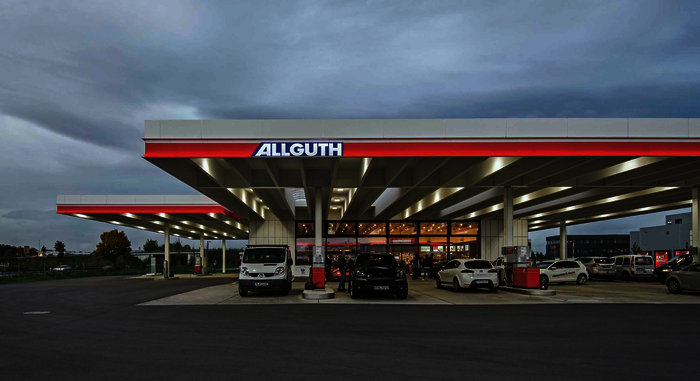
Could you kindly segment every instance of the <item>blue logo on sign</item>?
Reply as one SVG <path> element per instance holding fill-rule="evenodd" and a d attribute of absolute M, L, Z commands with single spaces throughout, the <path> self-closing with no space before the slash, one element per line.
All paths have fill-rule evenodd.
<path fill-rule="evenodd" d="M 336 157 L 343 156 L 343 142 L 310 142 L 304 143 L 282 142 L 265 142 L 259 144 L 252 156 L 257 157 Z"/>

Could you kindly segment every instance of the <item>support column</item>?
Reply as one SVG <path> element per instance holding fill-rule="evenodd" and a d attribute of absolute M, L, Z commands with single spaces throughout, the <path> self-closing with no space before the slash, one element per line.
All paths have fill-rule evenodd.
<path fill-rule="evenodd" d="M 204 247 L 204 237 L 203 232 L 200 232 L 200 252 L 201 264 L 203 269 L 202 273 L 204 274 L 208 273 L 208 269 L 207 258 L 205 258 Z"/>
<path fill-rule="evenodd" d="M 564 261 L 567 257 L 567 230 L 566 221 L 560 221 L 560 259 Z"/>
<path fill-rule="evenodd" d="M 315 223 L 314 227 L 315 231 L 315 246 L 319 247 L 322 246 L 322 228 L 323 230 L 322 223 L 322 192 L 321 188 L 315 188 L 315 209 L 314 207 L 315 215 L 315 220 L 314 218 Z"/>
<path fill-rule="evenodd" d="M 163 262 L 163 277 L 168 278 L 170 277 L 170 222 L 165 221 L 165 227 L 163 236 L 163 244 L 165 247 L 165 256 Z M 167 262 L 167 267 L 166 265 Z"/>
<path fill-rule="evenodd" d="M 696 263 L 700 262 L 699 254 L 700 240 L 700 213 L 699 204 L 700 188 L 693 188 L 692 191 L 692 238 L 691 236 L 692 242 L 690 246 L 691 252 L 693 255 L 693 262 Z"/>
<path fill-rule="evenodd" d="M 316 287 L 319 288 L 325 284 L 324 268 L 325 266 L 325 251 L 323 250 L 322 237 L 323 230 L 322 217 L 323 213 L 322 208 L 323 203 L 322 200 L 322 188 L 315 188 L 315 217 L 314 219 L 315 243 L 313 258 L 313 266 L 311 270 L 312 282 L 316 283 Z"/>
<path fill-rule="evenodd" d="M 513 246 L 513 192 L 512 187 L 504 187 L 504 227 L 504 236 L 505 246 Z"/>
<path fill-rule="evenodd" d="M 226 240 L 224 239 L 222 239 L 222 272 L 225 273 L 226 273 Z"/>

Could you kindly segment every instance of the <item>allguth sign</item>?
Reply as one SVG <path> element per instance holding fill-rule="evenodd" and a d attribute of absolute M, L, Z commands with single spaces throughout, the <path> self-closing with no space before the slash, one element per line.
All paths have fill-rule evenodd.
<path fill-rule="evenodd" d="M 265 142 L 259 144 L 253 153 L 252 157 L 336 157 L 343 156 L 343 142 L 308 142 L 304 143 L 282 142 Z"/>

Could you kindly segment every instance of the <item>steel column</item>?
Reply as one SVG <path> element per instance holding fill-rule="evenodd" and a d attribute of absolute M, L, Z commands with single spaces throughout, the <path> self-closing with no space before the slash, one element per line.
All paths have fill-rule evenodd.
<path fill-rule="evenodd" d="M 170 248 L 169 244 L 170 236 L 170 223 L 166 221 L 164 224 L 164 265 L 163 269 L 164 273 L 164 277 L 168 278 L 170 274 L 169 270 L 170 262 Z"/>
<path fill-rule="evenodd" d="M 560 249 L 559 251 L 561 260 L 565 260 L 567 257 L 567 230 L 566 221 L 560 221 Z"/>
<path fill-rule="evenodd" d="M 222 272 L 225 273 L 226 273 L 226 239 L 222 239 Z"/>
<path fill-rule="evenodd" d="M 503 207 L 504 215 L 504 232 L 505 246 L 513 246 L 513 192 L 512 187 L 504 187 L 504 209 Z"/>

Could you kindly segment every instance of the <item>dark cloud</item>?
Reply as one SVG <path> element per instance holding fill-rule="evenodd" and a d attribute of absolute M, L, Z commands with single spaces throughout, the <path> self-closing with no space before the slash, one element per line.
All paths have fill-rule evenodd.
<path fill-rule="evenodd" d="M 16 221 L 41 222 L 11 218 L 17 211 L 50 209 L 57 193 L 164 193 L 192 193 L 190 189 L 141 159 L 143 119 L 242 118 L 426 118 L 493 117 L 700 117 L 700 4 L 696 1 L 505 1 L 277 1 L 261 2 L 131 1 L 107 2 L 10 0 L 0 4 L 0 163 L 0 217 L 0 240 L 31 240 L 36 231 L 12 226 Z M 59 220 L 47 219 L 60 224 L 56 234 L 74 235 Z M 82 245 L 95 240 L 73 235 Z"/>

